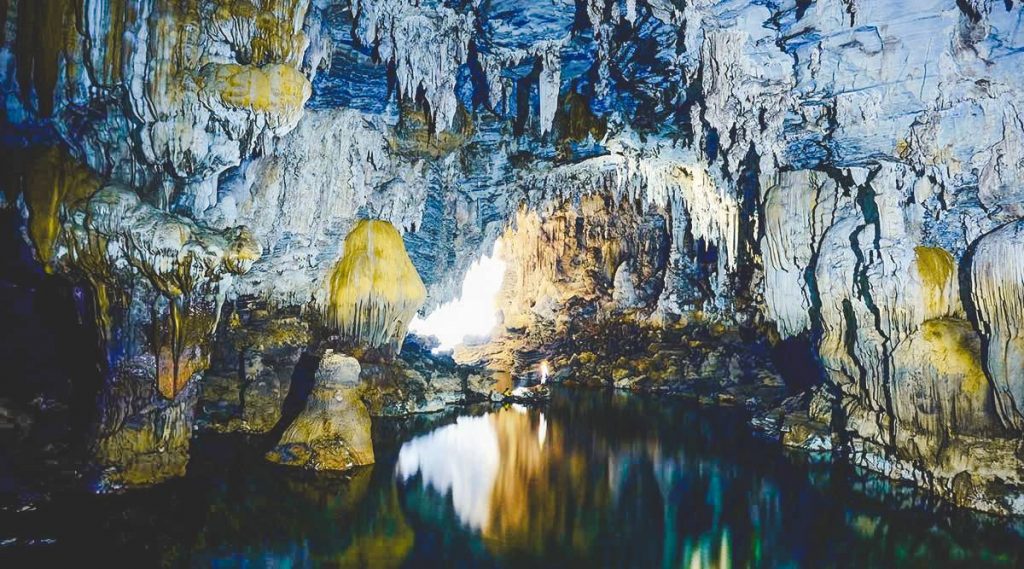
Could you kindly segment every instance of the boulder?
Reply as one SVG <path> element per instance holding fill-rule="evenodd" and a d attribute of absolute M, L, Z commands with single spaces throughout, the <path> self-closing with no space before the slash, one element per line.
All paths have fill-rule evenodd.
<path fill-rule="evenodd" d="M 360 362 L 348 356 L 327 351 L 314 377 L 314 386 L 304 409 L 285 431 L 279 442 L 265 457 L 272 462 L 315 470 L 344 470 L 375 462 L 370 432 L 370 416 L 360 397 Z"/>

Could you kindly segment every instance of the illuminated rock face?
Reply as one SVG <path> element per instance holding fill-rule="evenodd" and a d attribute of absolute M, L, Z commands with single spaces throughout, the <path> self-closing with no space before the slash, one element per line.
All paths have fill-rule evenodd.
<path fill-rule="evenodd" d="M 426 290 L 406 251 L 401 235 L 390 223 L 378 220 L 362 220 L 355 226 L 345 239 L 345 253 L 335 266 L 329 280 L 329 294 L 326 315 L 328 322 L 338 329 L 342 342 L 364 353 L 375 352 L 387 358 L 397 354 L 406 335 L 409 324 L 426 297 Z"/>
<path fill-rule="evenodd" d="M 195 373 L 206 367 L 205 343 L 214 333 L 223 295 L 220 289 L 230 282 L 231 275 L 245 272 L 260 255 L 261 247 L 244 227 L 217 232 L 198 225 L 189 219 L 166 213 L 141 202 L 133 190 L 110 184 L 69 212 L 64 234 L 63 253 L 58 260 L 67 263 L 72 270 L 81 271 L 92 285 L 97 301 L 96 310 L 108 342 L 112 340 L 114 312 L 131 310 L 134 299 L 126 297 L 123 284 L 140 277 L 160 295 L 164 310 L 154 306 L 153 323 L 157 329 L 148 338 L 157 361 L 157 377 L 160 393 L 172 400 Z"/>
<path fill-rule="evenodd" d="M 102 387 L 98 403 L 100 417 L 93 448 L 94 463 L 100 469 L 95 478 L 95 488 L 100 491 L 109 491 L 128 487 L 147 486 L 184 475 L 188 463 L 195 408 L 199 387 L 196 381 L 191 382 L 171 401 L 158 392 L 156 379 L 152 373 L 155 363 L 152 358 L 139 358 L 119 367 L 112 378 Z"/>
<path fill-rule="evenodd" d="M 972 295 L 982 333 L 987 341 L 987 364 L 996 396 L 996 409 L 1003 424 L 1017 431 L 1024 429 L 1024 336 L 1021 329 L 1024 324 L 1024 273 L 1022 269 L 1021 246 L 1024 242 L 1024 224 L 1019 220 L 1008 224 L 982 237 L 977 243 L 971 266 Z"/>
<path fill-rule="evenodd" d="M 91 286 L 95 313 L 107 356 L 108 378 L 101 390 L 98 405 L 101 418 L 96 443 L 98 461 L 104 468 L 102 484 L 150 484 L 184 472 L 200 376 L 209 364 L 210 343 L 216 328 L 224 294 L 233 274 L 245 272 L 262 250 L 243 227 L 217 232 L 140 202 L 135 191 L 109 184 L 69 211 L 54 260 L 72 274 L 81 275 Z"/>
<path fill-rule="evenodd" d="M 199 212 L 213 204 L 215 187 L 205 182 L 295 126 L 311 93 L 310 79 L 317 66 L 322 45 L 312 45 L 304 27 L 309 0 L 197 0 L 177 1 L 89 0 L 58 0 L 44 3 L 17 2 L 3 7 L 16 32 L 14 73 L 5 77 L 4 85 L 13 92 L 16 78 L 21 100 L 12 108 L 14 121 L 53 117 L 63 121 L 87 108 L 103 117 L 71 136 L 78 156 L 97 172 L 136 186 L 156 183 Z"/>
<path fill-rule="evenodd" d="M 373 445 L 370 436 L 370 417 L 360 398 L 359 381 L 360 366 L 356 359 L 329 351 L 321 361 L 314 379 L 314 386 L 304 409 L 286 429 L 276 447 L 266 457 L 273 462 L 316 470 L 347 470 L 355 466 L 374 463 Z"/>
<path fill-rule="evenodd" d="M 1012 421 L 999 411 L 1000 394 L 995 372 L 984 370 L 994 362 L 981 349 L 986 328 L 969 319 L 965 304 L 975 307 L 977 318 L 983 318 L 979 294 L 999 299 L 1000 292 L 981 292 L 986 285 L 980 274 L 996 275 L 989 283 L 1001 282 L 1000 273 L 987 265 L 979 275 L 986 240 L 999 234 L 981 238 L 974 253 L 965 253 L 964 244 L 937 233 L 937 226 L 922 222 L 922 204 L 906 204 L 903 187 L 923 195 L 925 183 L 899 167 L 882 167 L 869 179 L 835 180 L 808 171 L 782 174 L 772 183 L 766 207 L 768 222 L 762 244 L 765 261 L 767 308 L 783 337 L 809 333 L 817 337 L 818 351 L 829 382 L 838 388 L 838 409 L 851 446 L 851 460 L 895 478 L 914 481 L 962 505 L 994 511 L 1014 511 L 1016 490 L 1022 480 Z M 966 278 L 972 254 L 975 274 Z M 949 243 L 950 251 L 938 243 Z"/>
<path fill-rule="evenodd" d="M 99 0 L 58 0 L 51 2 L 6 2 L 1 6 L 5 60 L 0 76 L 5 102 L 4 126 L 29 131 L 39 128 L 62 140 L 51 150 L 21 168 L 22 154 L 4 157 L 4 173 L 18 172 L 3 188 L 11 200 L 24 195 L 36 257 L 47 269 L 87 283 L 106 358 L 107 382 L 100 391 L 95 454 L 105 473 L 100 483 L 145 485 L 184 471 L 197 391 L 193 386 L 208 365 L 211 341 L 233 276 L 247 272 L 263 249 L 249 230 L 234 224 L 201 222 L 196 216 L 216 203 L 217 177 L 295 127 L 312 92 L 310 82 L 323 54 L 321 41 L 305 31 L 308 0 Z M 149 464 L 163 448 L 162 465 Z"/>
<path fill-rule="evenodd" d="M 247 229 L 240 227 L 217 230 L 143 202 L 135 191 L 116 183 L 105 184 L 57 146 L 31 155 L 11 173 L 10 190 L 20 191 L 27 208 L 28 234 L 38 259 L 48 272 L 60 274 L 86 284 L 86 299 L 92 303 L 81 316 L 94 318 L 104 358 L 100 366 L 107 377 L 97 396 L 97 419 L 91 444 L 99 471 L 96 481 L 100 488 L 151 483 L 184 473 L 197 393 L 196 382 L 209 363 L 210 346 L 225 294 L 233 276 L 246 272 L 263 250 Z"/>

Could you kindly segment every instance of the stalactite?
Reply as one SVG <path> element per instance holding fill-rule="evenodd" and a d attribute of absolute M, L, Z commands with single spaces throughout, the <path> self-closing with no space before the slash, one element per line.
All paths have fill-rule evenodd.
<path fill-rule="evenodd" d="M 951 254 L 939 247 L 931 247 L 919 246 L 915 248 L 915 268 L 921 282 L 923 303 L 922 310 L 924 319 L 930 319 L 962 315 L 962 310 L 959 297 L 959 282 L 957 278 L 957 268 L 954 259 Z"/>
<path fill-rule="evenodd" d="M 165 298 L 166 306 L 152 305 L 152 350 L 156 360 L 156 378 L 160 393 L 173 400 L 197 372 L 205 368 L 209 356 L 204 344 L 212 337 L 220 303 L 218 284 L 221 279 L 246 272 L 261 254 L 262 249 L 246 228 L 234 228 L 216 232 L 143 203 L 131 189 L 109 184 L 71 209 L 63 229 L 61 257 L 65 254 L 71 269 L 85 275 L 96 291 L 98 318 L 106 340 L 112 342 L 112 294 L 118 295 L 115 305 L 121 312 L 129 310 L 129 301 L 122 293 L 137 271 Z"/>
<path fill-rule="evenodd" d="M 468 54 L 468 45 L 474 24 L 473 14 L 461 14 L 445 6 L 421 5 L 401 0 L 357 0 L 352 3 L 352 12 L 357 24 L 356 34 L 366 46 L 375 46 L 382 61 L 393 64 L 402 96 L 413 101 L 421 88 L 430 106 L 433 121 L 442 129 L 451 127 L 457 108 L 455 77 L 458 67 L 466 61 Z"/>
<path fill-rule="evenodd" d="M 378 220 L 361 220 L 346 237 L 344 255 L 335 266 L 329 278 L 329 298 L 325 317 L 339 332 L 344 342 L 361 351 L 379 352 L 386 357 L 392 357 L 399 352 L 410 323 L 426 298 L 426 290 L 406 251 L 401 235 L 390 223 Z"/>
<path fill-rule="evenodd" d="M 17 9 L 18 25 L 15 47 L 18 81 L 21 87 L 23 100 L 27 102 L 35 100 L 37 109 L 41 116 L 48 117 L 52 115 L 57 103 L 56 96 L 63 60 L 69 51 L 75 50 L 77 39 L 75 32 L 76 11 L 80 9 L 80 0 L 50 0 L 41 2 L 33 0 L 19 0 Z"/>
<path fill-rule="evenodd" d="M 21 173 L 8 171 L 7 175 L 17 179 L 6 180 L 10 187 L 23 191 L 29 212 L 29 236 L 34 244 L 37 257 L 46 270 L 52 270 L 51 261 L 53 257 L 55 243 L 59 236 L 66 208 L 90 196 L 99 188 L 100 182 L 94 174 L 71 157 L 62 148 L 54 146 L 30 153 L 21 164 L 13 165 L 17 168 L 25 168 Z"/>
<path fill-rule="evenodd" d="M 819 183 L 817 173 L 805 172 L 784 175 L 765 191 L 764 215 L 765 235 L 760 245 L 765 267 L 765 307 L 767 316 L 777 323 L 780 336 L 787 339 L 811 327 L 810 309 L 811 303 L 805 279 L 805 271 L 811 264 L 815 246 L 813 211 L 817 201 L 816 190 Z"/>
<path fill-rule="evenodd" d="M 561 79 L 560 61 L 556 46 L 544 53 L 541 59 L 542 65 L 539 82 L 539 98 L 540 102 L 539 115 L 541 133 L 545 134 L 551 130 L 558 104 Z"/>

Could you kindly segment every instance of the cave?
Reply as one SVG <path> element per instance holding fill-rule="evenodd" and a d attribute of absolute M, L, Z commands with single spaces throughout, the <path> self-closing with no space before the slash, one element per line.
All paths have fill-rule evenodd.
<path fill-rule="evenodd" d="M 121 567 L 777 567 L 1024 566 L 1024 108 L 1024 5 L 1008 0 L 0 0 L 0 566 L 47 567 L 86 562 Z"/>

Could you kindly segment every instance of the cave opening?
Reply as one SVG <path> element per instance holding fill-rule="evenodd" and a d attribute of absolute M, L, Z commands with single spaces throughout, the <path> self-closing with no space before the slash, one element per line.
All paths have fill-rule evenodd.
<path fill-rule="evenodd" d="M 502 243 L 500 239 L 494 242 L 491 254 L 482 256 L 470 264 L 462 281 L 457 297 L 439 306 L 423 317 L 416 316 L 411 323 L 409 329 L 411 333 L 437 340 L 436 352 L 449 352 L 466 341 L 482 342 L 487 340 L 499 322 L 498 296 L 504 283 L 506 272 L 506 264 L 502 257 Z"/>

